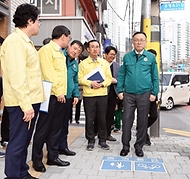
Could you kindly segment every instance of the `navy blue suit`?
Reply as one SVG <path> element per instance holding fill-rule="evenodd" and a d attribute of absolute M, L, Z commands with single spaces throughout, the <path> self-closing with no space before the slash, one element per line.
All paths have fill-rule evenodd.
<path fill-rule="evenodd" d="M 31 120 L 31 124 L 29 129 L 28 130 L 28 125 L 29 123 L 24 121 L 23 118 L 24 114 L 20 107 L 19 106 L 9 107 L 5 106 L 9 114 L 10 125 L 9 142 L 6 149 L 5 166 L 5 174 L 10 177 L 5 177 L 8 179 L 18 179 L 22 178 L 27 175 L 29 167 L 26 163 L 27 153 L 27 149 L 29 145 L 33 132 L 36 120 L 40 106 L 40 104 L 32 104 L 35 114 L 34 118 Z"/>
<path fill-rule="evenodd" d="M 108 89 L 108 103 L 106 117 L 107 136 L 107 137 L 110 136 L 111 132 L 111 126 L 114 122 L 114 115 L 117 99 L 118 91 L 117 93 L 116 85 L 118 84 L 111 84 Z M 112 77 L 116 79 L 117 80 L 119 68 L 120 67 L 119 63 L 115 62 L 113 62 L 111 66 L 110 66 L 112 74 Z"/>

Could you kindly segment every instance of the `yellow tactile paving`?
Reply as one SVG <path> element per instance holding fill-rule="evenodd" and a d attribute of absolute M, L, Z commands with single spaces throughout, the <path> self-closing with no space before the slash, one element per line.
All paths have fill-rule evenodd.
<path fill-rule="evenodd" d="M 68 145 L 70 145 L 80 136 L 84 133 L 84 128 L 82 127 L 69 127 L 68 143 Z M 41 172 L 37 172 L 33 169 L 32 165 L 32 161 L 30 161 L 29 163 L 28 161 L 29 168 L 30 166 L 29 172 L 32 176 L 37 177 L 38 177 L 42 174 Z M 43 162 L 46 168 L 48 168 L 48 165 L 46 165 L 47 157 L 46 158 L 47 154 L 47 151 L 45 150 L 44 149 Z"/>

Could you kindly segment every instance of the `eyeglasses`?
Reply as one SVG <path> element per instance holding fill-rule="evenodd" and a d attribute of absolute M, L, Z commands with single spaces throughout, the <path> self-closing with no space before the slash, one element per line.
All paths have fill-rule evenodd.
<path fill-rule="evenodd" d="M 134 39 L 133 41 L 136 43 L 143 43 L 147 41 L 143 39 L 142 39 Z"/>
<path fill-rule="evenodd" d="M 74 51 L 79 54 L 82 52 L 82 48 L 81 47 L 77 48 L 78 47 L 73 46 Z"/>
<path fill-rule="evenodd" d="M 69 37 L 69 41 L 72 41 L 72 37 L 70 35 Z"/>
<path fill-rule="evenodd" d="M 112 56 L 116 56 L 116 54 L 112 53 L 109 54 Z"/>
<path fill-rule="evenodd" d="M 42 22 L 40 21 L 42 20 L 37 19 L 37 20 L 39 24 L 40 26 Z"/>

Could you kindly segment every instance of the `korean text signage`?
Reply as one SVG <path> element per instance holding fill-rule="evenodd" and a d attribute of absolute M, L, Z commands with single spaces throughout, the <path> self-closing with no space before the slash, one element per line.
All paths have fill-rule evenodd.
<path fill-rule="evenodd" d="M 61 13 L 61 2 L 63 1 L 59 0 L 29 0 L 29 3 L 37 6 L 40 8 L 42 16 L 43 15 L 60 15 Z"/>
<path fill-rule="evenodd" d="M 167 3 L 161 3 L 160 7 L 161 9 L 161 11 L 175 11 L 184 10 L 185 6 L 185 3 L 183 2 L 171 2 Z"/>

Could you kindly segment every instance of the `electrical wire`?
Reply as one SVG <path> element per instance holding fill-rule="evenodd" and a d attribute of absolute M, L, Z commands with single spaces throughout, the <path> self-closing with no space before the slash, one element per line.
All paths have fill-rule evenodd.
<path fill-rule="evenodd" d="M 130 0 L 132 1 L 128 0 L 129 11 L 128 20 L 129 33 L 129 37 L 132 37 L 132 35 L 134 32 L 134 0 Z"/>
<path fill-rule="evenodd" d="M 134 0 L 132 0 L 132 19 L 131 17 L 132 21 L 132 35 L 134 32 Z"/>
<path fill-rule="evenodd" d="M 128 23 L 129 33 L 129 37 L 131 37 L 131 5 L 130 0 L 128 0 L 129 11 L 128 16 Z"/>
<path fill-rule="evenodd" d="M 128 1 L 126 5 L 125 13 L 124 16 L 124 20 L 125 20 L 127 12 L 128 4 L 129 4 L 129 0 Z"/>
<path fill-rule="evenodd" d="M 127 12 L 127 8 L 128 2 L 127 2 L 125 10 L 124 18 L 120 17 L 120 16 L 114 9 L 108 0 L 107 1 L 108 5 L 110 6 L 113 11 L 117 16 L 120 20 L 125 21 L 126 16 Z M 128 0 L 128 1 L 129 1 L 130 0 Z"/>

